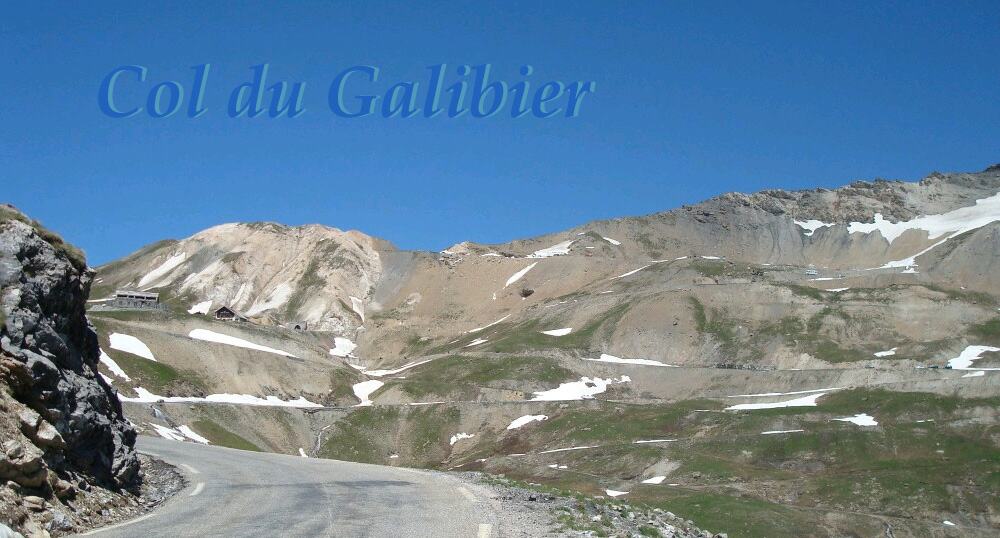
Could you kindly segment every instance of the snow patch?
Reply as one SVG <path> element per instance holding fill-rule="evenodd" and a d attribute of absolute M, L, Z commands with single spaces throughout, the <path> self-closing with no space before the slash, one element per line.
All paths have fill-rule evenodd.
<path fill-rule="evenodd" d="M 487 342 L 489 340 L 487 339 L 477 338 L 465 346 L 463 347 L 471 347 L 479 345 Z"/>
<path fill-rule="evenodd" d="M 879 358 L 891 356 L 895 355 L 898 348 L 895 347 L 888 350 L 874 353 L 874 356 Z"/>
<path fill-rule="evenodd" d="M 470 434 L 462 432 L 451 436 L 450 441 L 450 445 L 455 445 L 459 441 L 465 439 L 469 439 L 475 437 L 475 434 Z"/>
<path fill-rule="evenodd" d="M 607 354 L 603 354 L 597 359 L 584 358 L 583 360 L 598 362 L 640 365 L 664 367 L 678 367 L 657 361 L 648 359 L 631 359 L 621 358 Z"/>
<path fill-rule="evenodd" d="M 334 337 L 334 348 L 329 350 L 329 353 L 334 356 L 345 358 L 350 356 L 352 352 L 356 349 L 357 345 L 347 338 L 341 337 Z M 352 365 L 351 366 L 362 370 L 365 368 Z"/>
<path fill-rule="evenodd" d="M 195 432 L 187 425 L 182 425 L 177 428 L 177 432 L 178 431 L 187 438 L 195 442 L 203 444 L 210 444 L 209 440 L 201 436 Z"/>
<path fill-rule="evenodd" d="M 534 397 L 531 401 L 558 401 L 592 399 L 595 395 L 600 394 L 606 391 L 607 387 L 613 384 L 630 382 L 632 380 L 627 376 L 621 376 L 620 380 L 609 379 L 582 377 L 580 381 L 561 383 L 557 388 L 545 391 L 534 392 Z"/>
<path fill-rule="evenodd" d="M 496 325 L 502 322 L 511 316 L 508 314 L 497 320 L 489 324 L 482 327 L 475 328 L 465 332 L 465 334 L 473 333 L 481 331 Z"/>
<path fill-rule="evenodd" d="M 819 220 L 812 219 L 804 221 L 792 221 L 798 226 L 804 230 L 803 235 L 808 236 L 812 236 L 816 230 L 826 227 L 832 227 L 836 225 L 832 223 L 826 223 Z"/>
<path fill-rule="evenodd" d="M 562 328 L 560 329 L 556 329 L 544 331 L 541 331 L 541 333 L 546 335 L 553 336 L 563 336 L 571 333 L 573 329 L 571 328 Z"/>
<path fill-rule="evenodd" d="M 575 240 L 567 240 L 547 248 L 539 250 L 527 256 L 527 258 L 545 258 L 555 256 L 565 255 L 569 253 L 569 248 Z"/>
<path fill-rule="evenodd" d="M 369 406 L 373 403 L 368 397 L 384 385 L 383 381 L 375 380 L 369 380 L 352 385 L 352 388 L 355 395 L 361 402 L 356 406 Z"/>
<path fill-rule="evenodd" d="M 509 430 L 517 429 L 525 425 L 535 421 L 543 421 L 548 419 L 549 417 L 545 415 L 524 415 L 514 420 L 508 425 L 506 429 Z"/>
<path fill-rule="evenodd" d="M 773 435 L 778 434 L 795 433 L 804 432 L 804 429 L 793 429 L 791 430 L 774 430 L 761 432 L 761 435 Z"/>
<path fill-rule="evenodd" d="M 661 475 L 662 476 L 655 476 L 645 480 L 641 481 L 641 483 L 646 484 L 651 484 L 656 485 L 660 484 L 664 481 L 666 477 Z"/>
<path fill-rule="evenodd" d="M 727 396 L 730 398 L 761 397 L 768 397 L 792 395 L 816 393 L 817 392 L 826 392 L 838 390 L 842 390 L 843 389 L 835 387 L 831 388 L 813 389 L 788 392 L 781 392 L 759 393 Z"/>
<path fill-rule="evenodd" d="M 817 406 L 817 399 L 827 393 L 824 392 L 800 398 L 779 402 L 739 404 L 725 408 L 728 410 L 745 410 L 768 409 L 794 407 L 813 406 Z"/>
<path fill-rule="evenodd" d="M 614 498 L 628 494 L 628 492 L 626 491 L 620 491 L 608 489 L 604 490 L 608 496 Z"/>
<path fill-rule="evenodd" d="M 181 252 L 172 256 L 166 260 L 159 266 L 142 277 L 137 286 L 141 288 L 149 284 L 154 283 L 180 265 L 186 258 L 185 252 Z"/>
<path fill-rule="evenodd" d="M 641 267 L 614 277 L 612 277 L 608 280 L 613 280 L 623 278 L 629 276 L 645 269 L 651 266 L 653 264 L 648 264 Z"/>
<path fill-rule="evenodd" d="M 151 350 L 142 342 L 139 339 L 129 335 L 117 333 L 112 333 L 109 337 L 111 348 L 117 350 L 125 352 L 156 362 Z"/>
<path fill-rule="evenodd" d="M 870 415 L 863 413 L 849 417 L 837 418 L 833 419 L 833 420 L 845 422 L 850 422 L 859 426 L 877 426 L 878 422 Z"/>
<path fill-rule="evenodd" d="M 308 458 L 309 457 L 306 453 L 303 448 L 300 447 L 298 450 L 300 457 L 304 458 Z"/>
<path fill-rule="evenodd" d="M 298 358 L 294 355 L 284 351 L 256 344 L 239 338 L 226 335 L 203 329 L 195 329 L 190 332 L 188 336 L 193 339 L 211 342 L 265 352 L 293 358 Z"/>
<path fill-rule="evenodd" d="M 157 434 L 166 439 L 174 441 L 184 441 L 185 437 L 174 429 L 156 424 L 150 424 L 155 430 Z"/>
<path fill-rule="evenodd" d="M 390 370 L 382 369 L 384 370 L 374 370 L 368 371 L 363 367 L 351 364 L 351 366 L 362 371 L 366 375 L 374 377 L 380 377 L 388 375 L 393 375 L 409 369 L 429 362 L 434 359 L 427 359 L 410 363 L 409 363 L 399 368 Z"/>
<path fill-rule="evenodd" d="M 197 403 L 201 402 L 212 403 L 225 403 L 243 405 L 304 408 L 318 408 L 322 405 L 311 402 L 302 397 L 292 400 L 282 400 L 274 396 L 269 396 L 261 398 L 252 395 L 236 394 L 213 394 L 206 397 L 167 397 L 154 394 L 142 387 L 136 387 L 134 390 L 138 397 L 127 397 L 119 393 L 119 399 L 124 402 L 143 403 L 156 403 L 160 402 L 175 403 Z"/>
<path fill-rule="evenodd" d="M 633 444 L 651 444 L 656 443 L 675 442 L 677 439 L 654 439 L 650 440 L 639 440 L 633 441 Z"/>
<path fill-rule="evenodd" d="M 979 371 L 974 371 L 966 374 L 961 377 L 966 378 L 981 377 L 985 375 L 985 371 L 981 370 L 977 370 Z"/>
<path fill-rule="evenodd" d="M 590 449 L 597 448 L 597 445 L 591 445 L 587 446 L 578 446 L 562 448 L 547 450 L 539 452 L 539 454 L 547 454 L 564 452 L 571 451 Z"/>
<path fill-rule="evenodd" d="M 612 238 L 602 236 L 602 240 L 603 239 L 611 244 L 616 246 L 620 246 L 621 242 Z"/>
<path fill-rule="evenodd" d="M 188 313 L 193 315 L 196 314 L 208 314 L 209 311 L 213 302 L 212 300 L 208 300 L 193 305 L 188 311 Z"/>
<path fill-rule="evenodd" d="M 100 357 L 99 361 L 103 364 L 110 370 L 112 374 L 126 381 L 131 381 L 130 377 L 126 373 L 115 361 L 102 350 L 100 350 Z"/>
<path fill-rule="evenodd" d="M 504 286 L 505 288 L 518 281 L 523 277 L 532 269 L 536 266 L 538 262 L 535 262 L 522 269 L 515 273 L 510 277 L 509 277 Z"/>
<path fill-rule="evenodd" d="M 958 357 L 949 360 L 948 364 L 952 369 L 959 370 L 967 370 L 972 369 L 971 367 L 973 362 L 982 358 L 981 355 L 987 352 L 999 352 L 1000 348 L 989 346 L 973 345 L 965 348 Z M 976 370 L 1000 370 L 1000 368 L 986 368 L 978 369 Z"/>

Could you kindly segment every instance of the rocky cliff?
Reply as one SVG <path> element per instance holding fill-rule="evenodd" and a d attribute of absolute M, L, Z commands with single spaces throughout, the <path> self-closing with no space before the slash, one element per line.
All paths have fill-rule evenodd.
<path fill-rule="evenodd" d="M 135 432 L 123 416 L 121 405 L 108 384 L 98 375 L 98 339 L 84 312 L 93 274 L 77 251 L 9 206 L 0 207 L 0 431 L 3 442 L 0 465 L 0 511 L 9 524 L 32 535 L 44 535 L 47 530 L 67 530 L 73 527 L 73 509 L 90 490 L 117 491 L 135 486 L 140 465 L 134 448 Z"/>

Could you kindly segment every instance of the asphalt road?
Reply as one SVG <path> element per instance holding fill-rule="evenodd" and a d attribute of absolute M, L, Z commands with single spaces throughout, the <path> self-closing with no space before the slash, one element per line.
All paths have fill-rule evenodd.
<path fill-rule="evenodd" d="M 178 467 L 188 480 L 188 487 L 151 513 L 131 521 L 85 533 L 99 537 L 196 537 L 215 536 L 320 537 L 498 537 L 498 509 L 483 489 L 444 473 L 237 450 L 142 436 L 138 442 L 139 449 Z"/>

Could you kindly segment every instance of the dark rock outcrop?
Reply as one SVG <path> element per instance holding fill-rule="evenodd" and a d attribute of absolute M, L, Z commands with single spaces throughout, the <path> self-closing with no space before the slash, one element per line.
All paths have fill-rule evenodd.
<path fill-rule="evenodd" d="M 60 242 L 53 243 L 51 233 L 41 233 L 38 224 L 6 206 L 0 222 L 0 388 L 19 403 L 0 410 L 0 414 L 9 414 L 4 423 L 16 426 L 30 446 L 16 440 L 5 443 L 0 461 L 0 479 L 14 481 L 27 488 L 40 487 L 40 481 L 59 482 L 52 475 L 70 477 L 103 487 L 118 489 L 131 487 L 138 479 L 139 463 L 134 447 L 136 433 L 123 416 L 121 405 L 110 387 L 98 374 L 97 364 L 99 356 L 97 337 L 84 312 L 94 272 L 76 261 Z"/>

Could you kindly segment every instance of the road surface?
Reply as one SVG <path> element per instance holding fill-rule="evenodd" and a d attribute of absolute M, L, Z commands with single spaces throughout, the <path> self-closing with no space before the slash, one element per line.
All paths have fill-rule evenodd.
<path fill-rule="evenodd" d="M 176 466 L 188 479 L 188 487 L 149 514 L 121 524 L 84 533 L 102 538 L 125 537 L 198 537 L 213 536 L 322 537 L 499 537 L 498 508 L 482 488 L 443 473 L 237 450 L 141 436 L 137 445 L 140 450 Z"/>

